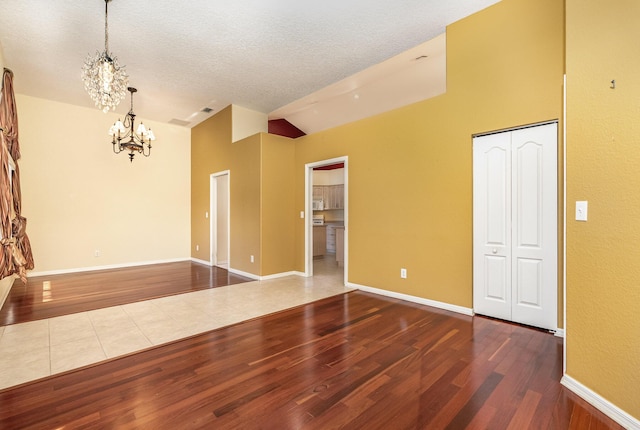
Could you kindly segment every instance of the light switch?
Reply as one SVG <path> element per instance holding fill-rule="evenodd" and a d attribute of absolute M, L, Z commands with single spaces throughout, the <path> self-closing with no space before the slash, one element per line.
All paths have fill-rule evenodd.
<path fill-rule="evenodd" d="M 300 211 L 300 218 L 303 219 L 304 219 L 305 212 L 304 211 Z"/>
<path fill-rule="evenodd" d="M 579 221 L 587 221 L 588 206 L 588 202 L 586 201 L 576 201 L 576 220 Z"/>

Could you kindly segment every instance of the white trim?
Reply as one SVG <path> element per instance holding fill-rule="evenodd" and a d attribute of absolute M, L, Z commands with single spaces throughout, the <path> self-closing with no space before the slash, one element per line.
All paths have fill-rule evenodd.
<path fill-rule="evenodd" d="M 213 266 L 212 262 L 204 260 L 198 259 L 193 257 L 192 256 L 191 261 L 195 263 L 204 265 L 209 266 Z"/>
<path fill-rule="evenodd" d="M 180 258 L 178 259 L 171 259 L 163 260 L 128 263 L 98 266 L 87 267 L 67 269 L 56 270 L 37 272 L 32 272 L 28 273 L 28 277 L 44 276 L 75 273 L 109 269 L 114 269 L 132 267 L 167 263 L 187 261 L 194 260 L 190 258 Z"/>
<path fill-rule="evenodd" d="M 260 280 L 265 280 L 276 279 L 285 277 L 290 276 L 302 276 L 306 275 L 302 272 L 294 271 L 288 271 L 290 272 L 285 272 L 274 274 L 259 277 Z"/>
<path fill-rule="evenodd" d="M 565 330 L 563 329 L 557 328 L 555 331 L 554 335 L 557 337 L 565 338 Z"/>
<path fill-rule="evenodd" d="M 579 396 L 616 422 L 627 429 L 632 430 L 632 429 L 639 430 L 640 428 L 640 421 L 629 414 L 576 380 L 565 374 L 560 381 L 565 387 Z"/>
<path fill-rule="evenodd" d="M 348 279 L 349 231 L 349 211 L 348 207 L 349 201 L 348 160 L 349 156 L 342 156 L 305 164 L 305 261 L 305 277 L 309 277 L 313 276 L 313 244 L 311 240 L 313 228 L 312 219 L 313 168 L 338 163 L 344 163 L 344 171 L 343 175 L 344 179 L 344 265 L 343 278 L 346 284 Z"/>
<path fill-rule="evenodd" d="M 567 169 L 567 115 L 566 111 L 567 101 L 567 75 L 564 73 L 563 80 L 563 139 L 562 143 L 563 147 L 563 227 L 563 274 L 562 278 L 563 302 L 563 374 L 566 374 L 567 366 L 567 340 L 565 332 L 567 325 L 567 308 L 566 304 L 567 292 L 566 290 L 567 286 L 567 181 L 566 177 Z"/>
<path fill-rule="evenodd" d="M 229 267 L 228 272 L 245 277 L 256 280 L 260 280 L 260 276 L 251 273 L 238 270 L 236 269 L 230 268 Z"/>
<path fill-rule="evenodd" d="M 347 282 L 346 286 L 358 289 L 363 291 L 398 299 L 416 303 L 462 314 L 470 316 L 474 315 L 473 309 L 423 298 L 381 289 L 370 287 L 349 282 Z"/>

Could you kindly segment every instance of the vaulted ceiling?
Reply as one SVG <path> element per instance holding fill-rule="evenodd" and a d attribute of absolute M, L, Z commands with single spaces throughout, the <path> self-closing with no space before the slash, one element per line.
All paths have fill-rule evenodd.
<path fill-rule="evenodd" d="M 141 118 L 194 126 L 231 103 L 268 114 L 270 118 L 285 118 L 305 132 L 310 133 L 436 95 L 445 90 L 445 26 L 499 1 L 497 0 L 362 0 L 310 2 L 295 0 L 194 0 L 182 2 L 167 0 L 112 0 L 109 4 L 109 48 L 130 75 L 130 85 L 137 88 L 135 111 Z M 86 56 L 104 49 L 104 0 L 1 0 L 0 5 L 0 42 L 6 65 L 14 71 L 16 92 L 37 97 L 88 107 L 93 106 L 79 75 Z M 127 113 L 130 102 L 126 98 L 118 107 L 117 112 Z M 213 112 L 203 113 L 202 108 L 211 108 Z"/>

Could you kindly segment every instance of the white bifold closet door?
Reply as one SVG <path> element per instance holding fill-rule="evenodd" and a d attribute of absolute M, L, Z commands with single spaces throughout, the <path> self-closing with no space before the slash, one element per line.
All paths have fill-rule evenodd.
<path fill-rule="evenodd" d="M 474 309 L 476 313 L 552 330 L 557 328 L 557 136 L 557 122 L 476 137 L 473 141 L 473 289 Z"/>

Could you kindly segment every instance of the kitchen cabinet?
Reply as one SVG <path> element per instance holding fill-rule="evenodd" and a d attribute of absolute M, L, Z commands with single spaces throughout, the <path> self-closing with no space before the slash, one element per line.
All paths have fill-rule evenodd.
<path fill-rule="evenodd" d="M 323 210 L 329 210 L 344 209 L 344 184 L 337 185 L 333 185 L 313 186 L 313 200 L 323 200 Z"/>
<path fill-rule="evenodd" d="M 326 253 L 326 226 L 313 226 L 313 257 L 320 256 L 324 256 Z"/>
<path fill-rule="evenodd" d="M 336 261 L 339 267 L 344 267 L 344 235 L 345 227 L 335 227 L 336 245 Z"/>
<path fill-rule="evenodd" d="M 328 197 L 330 204 L 330 209 L 344 209 L 344 184 L 340 184 L 338 185 L 332 185 L 326 187 L 328 192 Z"/>
<path fill-rule="evenodd" d="M 324 186 L 313 186 L 312 200 L 324 200 Z"/>
<path fill-rule="evenodd" d="M 335 222 L 330 222 L 325 224 L 327 228 L 327 239 L 326 244 L 327 254 L 336 254 L 336 228 L 345 226 L 342 221 L 337 221 Z"/>

